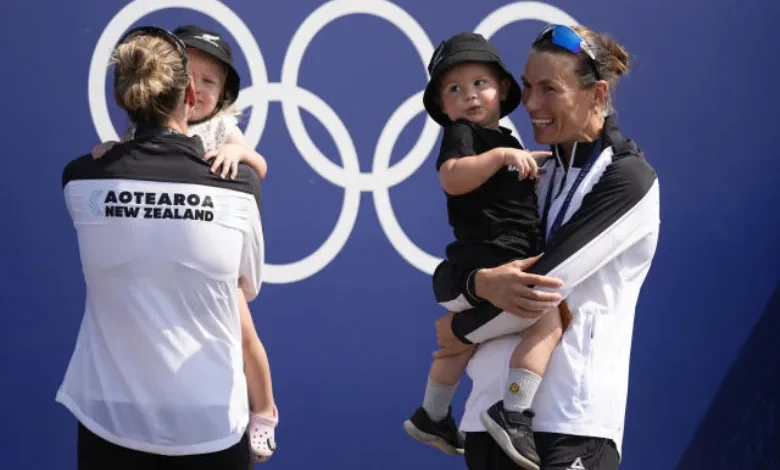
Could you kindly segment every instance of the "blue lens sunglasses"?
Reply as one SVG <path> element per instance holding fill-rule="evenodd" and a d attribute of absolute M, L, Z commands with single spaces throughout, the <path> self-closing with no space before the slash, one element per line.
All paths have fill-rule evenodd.
<path fill-rule="evenodd" d="M 568 26 L 560 25 L 549 25 L 543 29 L 537 37 L 533 44 L 539 44 L 549 40 L 553 44 L 574 54 L 578 54 L 583 51 L 591 60 L 593 70 L 597 80 L 601 80 L 596 61 L 596 56 L 592 48 L 581 36 Z"/>

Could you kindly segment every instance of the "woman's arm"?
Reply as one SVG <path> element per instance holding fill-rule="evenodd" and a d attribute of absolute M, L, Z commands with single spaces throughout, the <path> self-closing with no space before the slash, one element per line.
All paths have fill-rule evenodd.
<path fill-rule="evenodd" d="M 660 202 L 656 174 L 641 156 L 627 155 L 609 165 L 600 179 L 586 196 L 580 208 L 559 231 L 553 241 L 546 247 L 544 255 L 531 265 L 518 260 L 495 268 L 478 270 L 463 276 L 464 287 L 477 298 L 488 301 L 505 311 L 490 318 L 469 316 L 463 314 L 455 315 L 452 322 L 453 331 L 460 337 L 477 343 L 488 334 L 493 335 L 504 326 L 512 323 L 510 312 L 521 317 L 538 317 L 546 310 L 540 302 L 546 299 L 543 289 L 551 287 L 540 282 L 552 278 L 560 279 L 563 285 L 558 291 L 561 298 L 566 298 L 575 287 L 633 245 L 657 231 L 660 220 Z"/>
<path fill-rule="evenodd" d="M 553 240 L 545 247 L 543 256 L 527 270 L 528 273 L 555 277 L 564 281 L 560 293 L 564 299 L 579 284 L 630 247 L 656 230 L 660 223 L 660 201 L 656 174 L 643 158 L 633 155 L 629 155 L 610 164 L 592 190 L 584 197 L 581 207 L 558 232 Z M 480 297 L 478 286 L 476 294 Z"/>

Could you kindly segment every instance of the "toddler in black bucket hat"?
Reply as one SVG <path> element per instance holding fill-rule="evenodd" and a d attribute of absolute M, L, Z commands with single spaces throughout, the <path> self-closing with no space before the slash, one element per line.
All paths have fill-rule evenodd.
<path fill-rule="evenodd" d="M 509 114 L 521 103 L 521 89 L 517 82 L 504 64 L 496 47 L 489 43 L 482 35 L 474 33 L 458 33 L 437 47 L 428 66 L 430 80 L 424 92 L 423 101 L 428 114 L 438 123 L 444 127 L 452 121 L 440 107 L 440 79 L 455 66 L 466 63 L 481 63 L 489 66 L 499 74 L 498 79 L 502 81 L 506 79 L 500 105 L 500 118 Z"/>
<path fill-rule="evenodd" d="M 188 135 L 199 137 L 205 151 L 204 159 L 213 160 L 211 170 L 224 178 L 229 176 L 233 179 L 237 174 L 240 162 L 249 165 L 261 179 L 265 178 L 267 171 L 267 161 L 248 144 L 238 123 L 240 112 L 235 104 L 240 91 L 240 77 L 233 63 L 231 46 L 219 33 L 193 25 L 178 26 L 171 34 L 186 48 L 185 58 L 189 68 L 196 95 L 196 103 L 188 119 Z M 100 158 L 117 143 L 111 141 L 100 144 L 94 148 L 92 154 L 93 158 Z M 136 130 L 132 125 L 122 137 L 122 142 L 136 137 Z M 155 38 L 148 38 L 138 46 L 150 51 L 151 41 L 160 41 Z M 168 60 L 167 56 L 158 60 Z"/>
<path fill-rule="evenodd" d="M 422 98 L 428 115 L 444 128 L 436 166 L 447 201 L 448 218 L 456 239 L 446 247 L 446 258 L 434 271 L 433 284 L 436 300 L 450 312 L 437 322 L 437 336 L 460 340 L 459 344 L 434 355 L 422 404 L 404 424 L 404 428 L 413 438 L 453 455 L 464 454 L 464 439 L 452 417 L 451 402 L 457 385 L 474 351 L 475 345 L 494 338 L 487 332 L 480 332 L 479 325 L 501 314 L 503 310 L 475 296 L 474 274 L 478 269 L 499 266 L 514 260 L 530 258 L 540 253 L 541 234 L 534 180 L 538 171 L 537 159 L 551 156 L 551 152 L 527 152 L 509 130 L 499 125 L 500 119 L 515 110 L 521 101 L 521 89 L 494 46 L 478 33 L 459 33 L 444 41 L 434 52 L 428 68 L 430 79 Z M 548 363 L 552 350 L 548 345 L 557 343 L 562 333 L 561 318 L 556 312 L 537 319 L 515 318 L 518 333 L 523 332 L 525 340 L 515 349 L 510 362 L 508 387 L 502 405 L 507 412 L 506 432 L 519 455 L 515 461 L 522 468 L 538 470 L 540 462 L 534 444 L 531 403 L 541 380 L 537 365 Z M 480 424 L 476 422 L 463 424 L 470 431 Z"/>
<path fill-rule="evenodd" d="M 226 68 L 226 75 L 224 89 L 217 110 L 225 110 L 228 106 L 233 104 L 239 95 L 240 87 L 240 77 L 234 66 L 231 47 L 229 43 L 217 33 L 212 31 L 206 30 L 194 25 L 178 26 L 173 32 L 188 48 L 197 50 L 209 56 L 217 61 Z"/>

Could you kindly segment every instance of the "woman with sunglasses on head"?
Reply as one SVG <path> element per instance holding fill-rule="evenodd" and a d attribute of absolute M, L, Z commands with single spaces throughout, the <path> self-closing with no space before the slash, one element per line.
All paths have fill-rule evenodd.
<path fill-rule="evenodd" d="M 636 303 L 656 250 L 660 219 L 659 189 L 656 175 L 635 142 L 620 135 L 613 112 L 611 96 L 619 77 L 629 70 L 628 55 L 624 48 L 608 37 L 581 26 L 552 25 L 544 29 L 533 44 L 524 69 L 522 102 L 532 122 L 536 142 L 550 145 L 554 156 L 543 163 L 538 188 L 543 236 L 543 255 L 528 268 L 526 260 L 514 261 L 495 268 L 480 269 L 453 277 L 475 296 L 505 310 L 477 324 L 456 314 L 446 321 L 437 322 L 438 339 L 443 350 L 460 350 L 458 336 L 486 332 L 512 331 L 519 317 L 536 318 L 550 308 L 533 286 L 541 284 L 540 277 L 559 279 L 562 286 L 557 292 L 567 302 L 573 316 L 551 358 L 533 403 L 535 440 L 542 470 L 565 469 L 613 470 L 619 467 L 628 385 L 631 340 Z M 520 419 L 500 403 L 507 385 L 505 370 L 519 339 L 512 335 L 481 343 L 466 369 L 473 383 L 460 428 L 466 433 L 465 445 L 466 463 L 471 470 L 518 469 L 518 453 L 513 442 L 522 442 L 524 436 L 515 425 Z"/>
<path fill-rule="evenodd" d="M 83 470 L 115 468 L 196 469 L 248 469 L 251 463 L 247 429 L 249 414 L 247 388 L 242 359 L 242 320 L 239 311 L 239 288 L 249 302 L 256 297 L 261 286 L 264 246 L 260 209 L 260 179 L 248 166 L 240 165 L 235 179 L 224 179 L 210 172 L 211 164 L 202 158 L 205 150 L 199 137 L 187 137 L 188 122 L 197 102 L 185 45 L 175 36 L 160 28 L 144 27 L 130 31 L 113 51 L 114 93 L 118 105 L 126 111 L 136 129 L 134 139 L 114 145 L 100 160 L 88 154 L 70 162 L 63 171 L 63 189 L 68 210 L 76 229 L 87 292 L 85 311 L 74 352 L 56 399 L 78 419 L 78 469 Z"/>

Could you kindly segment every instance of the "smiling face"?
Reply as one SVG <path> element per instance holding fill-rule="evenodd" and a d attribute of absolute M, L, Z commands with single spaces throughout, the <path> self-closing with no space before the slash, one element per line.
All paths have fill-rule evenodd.
<path fill-rule="evenodd" d="M 590 87 L 583 88 L 576 73 L 577 56 L 567 53 L 555 53 L 547 51 L 532 51 L 527 61 L 522 79 L 523 90 L 522 102 L 530 117 L 536 142 L 542 144 L 568 144 L 580 140 L 589 141 L 598 136 L 603 124 L 603 111 L 608 84 L 601 81 Z"/>
<path fill-rule="evenodd" d="M 510 85 L 509 80 L 500 78 L 494 69 L 487 64 L 472 62 L 455 65 L 441 77 L 439 100 L 442 111 L 453 121 L 460 119 L 465 119 L 478 125 L 489 128 L 497 128 L 501 115 L 501 102 L 506 99 Z"/>

